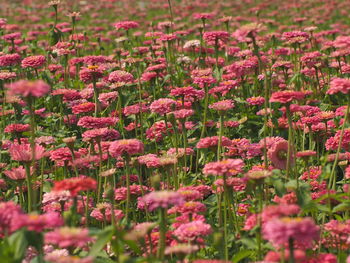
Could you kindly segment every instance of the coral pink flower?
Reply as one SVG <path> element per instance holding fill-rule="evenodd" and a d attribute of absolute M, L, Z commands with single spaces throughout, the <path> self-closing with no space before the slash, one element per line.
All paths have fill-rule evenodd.
<path fill-rule="evenodd" d="M 210 234 L 211 234 L 212 230 L 211 226 L 201 221 L 194 221 L 189 223 L 180 225 L 174 232 L 173 234 L 180 240 L 186 242 L 194 241 L 198 238 L 206 236 Z"/>
<path fill-rule="evenodd" d="M 174 106 L 174 108 L 176 103 L 174 100 L 167 98 L 162 98 L 152 102 L 152 103 L 150 106 L 150 110 L 161 115 L 163 115 L 172 111 L 172 107 Z"/>
<path fill-rule="evenodd" d="M 92 112 L 95 110 L 95 104 L 91 102 L 84 102 L 86 103 L 79 104 L 72 107 L 72 112 L 75 114 L 85 113 Z"/>
<path fill-rule="evenodd" d="M 15 230 L 14 225 L 15 222 L 19 216 L 23 214 L 22 210 L 21 210 L 20 206 L 11 201 L 7 202 L 0 202 L 0 237 L 3 237 L 6 233 L 6 235 L 10 234 Z"/>
<path fill-rule="evenodd" d="M 79 73 L 79 78 L 85 83 L 97 82 L 98 79 L 103 77 L 104 68 L 100 66 L 88 66 L 87 68 L 83 68 Z"/>
<path fill-rule="evenodd" d="M 42 146 L 35 144 L 34 149 L 34 154 L 33 153 L 30 144 L 12 144 L 10 147 L 9 152 L 12 159 L 17 161 L 24 162 L 28 162 L 32 161 L 33 155 L 34 155 L 34 160 L 38 160 L 44 157 L 45 155 L 45 150 Z"/>
<path fill-rule="evenodd" d="M 157 191 L 155 192 L 151 192 L 140 198 L 139 197 L 138 206 L 140 208 L 147 208 L 149 212 L 150 211 L 154 211 L 158 208 L 168 208 L 172 206 L 176 206 L 180 205 L 184 203 L 184 199 L 181 194 L 171 191 Z"/>
<path fill-rule="evenodd" d="M 26 172 L 22 165 L 17 168 L 12 168 L 11 170 L 7 170 L 3 172 L 7 177 L 13 180 L 24 180 L 26 177 Z"/>
<path fill-rule="evenodd" d="M 350 91 L 350 79 L 338 78 L 333 78 L 330 83 L 330 87 L 327 91 L 326 93 L 329 94 L 335 94 L 341 92 L 339 93 L 348 94 Z"/>
<path fill-rule="evenodd" d="M 125 71 L 119 70 L 118 70 L 110 73 L 108 79 L 109 82 L 118 83 L 122 83 L 123 85 L 128 84 L 130 84 L 134 82 L 134 78 L 132 74 Z"/>
<path fill-rule="evenodd" d="M 119 140 L 112 142 L 109 148 L 109 153 L 110 153 L 112 157 L 116 158 L 121 156 L 124 154 L 133 155 L 143 153 L 144 149 L 144 146 L 142 142 L 136 139 L 126 139 L 122 140 Z"/>
<path fill-rule="evenodd" d="M 88 229 L 79 228 L 67 227 L 62 227 L 60 228 L 54 230 L 54 231 L 46 233 L 45 236 L 45 243 L 48 244 L 52 244 L 56 245 L 61 248 L 78 247 L 83 247 L 87 245 L 87 243 L 93 241 L 93 239 L 89 236 L 89 232 Z"/>
<path fill-rule="evenodd" d="M 100 117 L 100 118 L 89 116 L 85 116 L 80 118 L 77 124 L 79 126 L 90 129 L 100 128 L 104 128 L 109 126 L 113 126 L 118 122 L 118 118 L 112 117 Z"/>
<path fill-rule="evenodd" d="M 14 227 L 17 229 L 24 227 L 25 227 L 30 231 L 42 232 L 44 229 L 55 228 L 63 225 L 65 223 L 64 222 L 59 213 L 52 212 L 48 212 L 48 213 L 42 215 L 32 214 L 26 214 L 20 215 L 18 219 L 14 223 Z"/>
<path fill-rule="evenodd" d="M 173 114 L 176 119 L 185 119 L 193 115 L 194 113 L 195 112 L 191 109 L 179 109 L 181 110 L 177 110 L 170 113 L 171 114 Z"/>
<path fill-rule="evenodd" d="M 219 140 L 219 136 L 213 136 L 211 137 L 207 137 L 200 139 L 196 146 L 198 148 L 207 148 L 216 149 L 216 148 L 218 145 Z M 224 136 L 222 136 L 222 138 L 221 145 L 225 147 L 231 146 L 232 145 L 232 141 L 226 137 Z"/>
<path fill-rule="evenodd" d="M 244 163 L 242 159 L 227 159 L 222 161 L 212 162 L 206 164 L 203 169 L 203 173 L 206 175 L 227 176 L 233 176 L 238 174 L 242 172 L 243 171 Z"/>
<path fill-rule="evenodd" d="M 137 159 L 140 165 L 141 164 L 146 165 L 147 168 L 152 168 L 159 167 L 160 165 L 160 159 L 157 155 L 153 154 L 147 154 L 145 155 L 139 156 Z"/>
<path fill-rule="evenodd" d="M 142 195 L 144 193 L 142 192 L 147 192 L 150 190 L 145 186 L 135 185 L 134 183 L 134 185 L 130 185 L 130 193 L 131 197 L 137 197 Z M 116 189 L 115 190 L 115 200 L 119 201 L 126 200 L 127 198 L 127 187 L 121 187 Z"/>
<path fill-rule="evenodd" d="M 4 130 L 5 133 L 18 133 L 28 131 L 30 130 L 30 125 L 28 124 L 10 124 L 6 126 Z"/>
<path fill-rule="evenodd" d="M 294 100 L 301 100 L 305 97 L 305 93 L 303 92 L 287 90 L 286 91 L 282 91 L 274 92 L 271 97 L 270 100 L 270 102 L 278 102 L 283 104 L 288 103 L 289 103 Z"/>
<path fill-rule="evenodd" d="M 61 181 L 56 181 L 54 184 L 53 191 L 61 191 L 68 190 L 72 196 L 76 196 L 80 191 L 94 190 L 97 186 L 97 182 L 93 179 L 88 177 L 80 176 L 82 177 L 74 177 L 65 179 Z"/>
<path fill-rule="evenodd" d="M 258 96 L 260 97 L 251 97 L 246 100 L 248 103 L 248 104 L 253 106 L 257 105 L 259 106 L 264 104 L 265 100 L 265 98 L 263 97 Z"/>
<path fill-rule="evenodd" d="M 313 241 L 317 241 L 319 238 L 319 228 L 314 222 L 311 218 L 296 218 L 284 217 L 270 220 L 263 224 L 263 237 L 272 243 L 274 246 L 279 247 L 286 245 L 289 241 L 291 239 L 299 245 L 301 245 L 306 248 L 311 248 L 313 245 Z"/>
<path fill-rule="evenodd" d="M 283 140 L 275 143 L 268 151 L 268 156 L 271 161 L 276 168 L 281 169 L 286 169 L 287 163 L 288 142 L 289 141 Z M 293 165 L 294 163 L 295 156 L 294 149 L 291 149 L 290 160 L 290 164 Z"/>
<path fill-rule="evenodd" d="M 214 103 L 210 105 L 209 104 L 209 108 L 219 111 L 226 111 L 231 109 L 234 108 L 234 104 L 232 100 L 225 100 L 221 101 Z"/>
<path fill-rule="evenodd" d="M 21 61 L 21 57 L 20 55 L 15 53 L 16 54 L 7 54 L 0 56 L 0 66 L 3 67 L 13 66 L 17 64 Z"/>
<path fill-rule="evenodd" d="M 117 30 L 122 29 L 127 30 L 139 27 L 139 24 L 137 22 L 133 21 L 122 21 L 115 23 L 114 26 Z"/>
<path fill-rule="evenodd" d="M 112 205 L 108 203 L 99 203 L 101 204 L 97 204 L 96 208 L 94 208 L 90 215 L 92 217 L 99 221 L 103 222 L 104 221 L 111 222 L 112 216 Z M 115 220 L 116 219 L 118 219 L 118 220 L 124 217 L 122 210 L 114 209 L 113 208 Z"/>
<path fill-rule="evenodd" d="M 11 95 L 20 95 L 24 97 L 28 97 L 30 96 L 37 97 L 41 97 L 47 94 L 50 90 L 50 86 L 43 81 L 41 80 L 31 81 L 23 80 L 19 80 L 19 81 L 6 85 L 6 87 Z"/>
<path fill-rule="evenodd" d="M 24 68 L 32 68 L 36 69 L 41 67 L 42 66 L 43 66 L 46 61 L 46 60 L 45 56 L 41 55 L 36 55 L 38 56 L 31 56 L 26 58 L 22 60 L 21 65 Z"/>

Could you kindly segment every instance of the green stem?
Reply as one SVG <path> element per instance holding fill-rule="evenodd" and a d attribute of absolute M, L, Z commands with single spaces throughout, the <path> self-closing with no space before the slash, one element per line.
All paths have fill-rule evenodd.
<path fill-rule="evenodd" d="M 30 164 L 31 163 L 27 162 L 23 165 L 25 165 L 26 177 L 27 187 L 28 201 L 27 199 L 28 205 L 28 212 L 29 214 L 32 210 L 32 186 L 31 181 L 30 168 Z"/>
<path fill-rule="evenodd" d="M 331 173 L 329 179 L 329 183 L 331 184 L 331 188 L 334 189 L 335 189 L 336 184 L 335 171 L 338 161 L 342 143 L 343 138 L 344 134 L 345 126 L 347 122 L 349 113 L 350 103 L 350 94 L 348 94 L 348 102 L 346 112 L 343 123 L 339 140 L 339 142 L 335 158 L 332 168 Z"/>
<path fill-rule="evenodd" d="M 159 225 L 159 242 L 158 246 L 157 257 L 159 260 L 163 260 L 164 256 L 164 253 L 166 245 L 166 232 L 167 228 L 166 224 L 166 209 L 161 208 L 159 211 L 160 220 Z"/>
<path fill-rule="evenodd" d="M 287 159 L 286 176 L 288 178 L 290 177 L 291 169 L 291 162 L 292 148 L 293 138 L 292 125 L 292 120 L 289 105 L 288 103 L 286 106 L 286 111 L 288 122 L 288 144 Z"/>

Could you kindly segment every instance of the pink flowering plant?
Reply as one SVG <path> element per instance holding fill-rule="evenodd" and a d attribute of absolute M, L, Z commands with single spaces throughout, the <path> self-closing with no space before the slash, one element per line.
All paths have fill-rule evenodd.
<path fill-rule="evenodd" d="M 283 1 L 277 0 L 211 1 L 105 0 L 95 1 L 39 0 L 5 1 L 0 2 L 0 263 L 96 263 L 105 262 L 214 263 L 239 262 L 294 263 L 350 263 L 350 49 L 349 2 L 342 0 Z"/>

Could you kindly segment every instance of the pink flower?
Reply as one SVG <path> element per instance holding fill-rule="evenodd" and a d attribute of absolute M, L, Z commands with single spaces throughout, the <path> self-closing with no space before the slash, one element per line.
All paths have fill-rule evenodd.
<path fill-rule="evenodd" d="M 270 220 L 263 224 L 263 237 L 273 244 L 274 246 L 279 247 L 286 245 L 291 238 L 297 244 L 302 246 L 306 248 L 311 248 L 313 245 L 313 241 L 317 241 L 319 237 L 319 228 L 314 222 L 311 218 L 296 218 L 284 217 Z"/>
<path fill-rule="evenodd" d="M 214 17 L 215 15 L 212 13 L 194 13 L 193 16 L 194 19 L 210 19 Z"/>
<path fill-rule="evenodd" d="M 251 97 L 246 100 L 247 101 L 249 105 L 255 106 L 256 105 L 260 106 L 260 105 L 264 104 L 265 100 L 265 98 L 260 96 L 256 97 Z"/>
<path fill-rule="evenodd" d="M 75 114 L 85 113 L 94 111 L 95 109 L 95 104 L 91 102 L 86 102 L 84 103 L 83 103 L 76 105 L 72 107 L 72 112 Z"/>
<path fill-rule="evenodd" d="M 185 242 L 194 241 L 198 238 L 205 236 L 206 236 L 212 233 L 212 229 L 210 225 L 205 223 L 201 221 L 192 221 L 192 222 L 180 225 L 173 233 L 178 239 Z"/>
<path fill-rule="evenodd" d="M 177 110 L 170 113 L 171 114 L 173 114 L 176 119 L 185 119 L 193 115 L 194 113 L 195 112 L 191 109 L 179 109 L 181 110 Z"/>
<path fill-rule="evenodd" d="M 219 111 L 226 111 L 234 108 L 234 104 L 232 100 L 223 100 L 218 102 L 217 102 L 210 105 L 209 106 L 210 109 L 213 109 Z"/>
<path fill-rule="evenodd" d="M 0 202 L 0 236 L 3 237 L 6 233 L 6 235 L 10 234 L 17 229 L 14 228 L 14 223 L 16 222 L 18 217 L 23 213 L 20 206 L 11 201 L 7 202 Z"/>
<path fill-rule="evenodd" d="M 38 160 L 44 157 L 45 155 L 45 150 L 42 146 L 35 144 L 34 149 L 34 154 L 33 153 L 30 144 L 12 144 L 10 147 L 9 152 L 12 159 L 13 160 L 24 162 L 28 162 L 32 161 L 34 155 L 34 159 L 34 160 Z"/>
<path fill-rule="evenodd" d="M 113 126 L 118 122 L 118 118 L 112 117 L 100 117 L 100 118 L 89 116 L 85 116 L 80 118 L 77 124 L 79 126 L 90 129 L 100 128 L 104 128 L 109 126 Z"/>
<path fill-rule="evenodd" d="M 9 178 L 13 180 L 24 180 L 26 177 L 26 172 L 22 165 L 17 168 L 13 168 L 10 170 L 4 171 L 3 173 Z"/>
<path fill-rule="evenodd" d="M 142 195 L 144 193 L 142 192 L 147 192 L 149 191 L 147 187 L 133 184 L 134 185 L 130 185 L 130 195 L 133 197 L 137 197 Z M 119 201 L 126 200 L 127 198 L 127 187 L 121 187 L 116 189 L 115 190 L 115 200 Z"/>
<path fill-rule="evenodd" d="M 0 66 L 2 67 L 6 67 L 13 66 L 17 64 L 21 61 L 21 56 L 19 54 L 15 53 L 16 54 L 7 54 L 0 56 Z"/>
<path fill-rule="evenodd" d="M 152 103 L 150 106 L 150 110 L 161 115 L 163 115 L 172 111 L 173 110 L 172 107 L 175 107 L 176 103 L 174 100 L 167 98 L 162 98 L 152 102 Z"/>
<path fill-rule="evenodd" d="M 85 83 L 90 83 L 94 81 L 97 82 L 98 79 L 103 77 L 104 68 L 100 66 L 88 66 L 87 68 L 83 68 L 79 73 L 79 78 Z"/>
<path fill-rule="evenodd" d="M 28 124 L 10 124 L 6 126 L 4 130 L 5 133 L 18 133 L 28 131 L 30 130 L 30 125 Z"/>
<path fill-rule="evenodd" d="M 328 89 L 326 93 L 331 95 L 334 94 L 339 93 L 348 94 L 350 90 L 350 79 L 338 78 L 333 78 L 330 83 L 330 88 Z"/>
<path fill-rule="evenodd" d="M 37 97 L 41 97 L 47 94 L 50 90 L 50 86 L 43 81 L 41 80 L 32 81 L 24 80 L 19 80 L 19 81 L 6 85 L 6 87 L 11 95 L 20 95 L 24 97 L 28 97 L 30 96 Z"/>
<path fill-rule="evenodd" d="M 176 206 L 180 205 L 184 203 L 184 199 L 179 193 L 171 191 L 158 191 L 154 192 L 151 192 L 140 198 L 139 197 L 138 207 L 142 209 L 142 208 L 146 207 L 149 211 L 153 211 L 157 209 L 158 208 L 168 208 L 172 206 Z"/>
<path fill-rule="evenodd" d="M 79 248 L 86 246 L 89 241 L 90 243 L 93 239 L 89 236 L 89 232 L 88 229 L 81 228 L 65 227 L 61 227 L 45 234 L 45 243 L 48 244 L 52 244 L 56 245 L 61 248 L 76 247 L 81 247 Z"/>
<path fill-rule="evenodd" d="M 203 38 L 205 42 L 206 42 L 210 45 L 217 45 L 219 40 L 225 43 L 226 42 L 227 42 L 230 36 L 228 32 L 224 31 L 209 31 L 211 32 L 206 32 L 203 34 Z"/>
<path fill-rule="evenodd" d="M 119 70 L 118 70 L 110 73 L 108 79 L 109 82 L 117 83 L 130 84 L 134 82 L 134 78 L 132 74 L 125 71 Z"/>
<path fill-rule="evenodd" d="M 45 229 L 53 228 L 61 226 L 65 223 L 64 222 L 59 213 L 53 212 L 49 212 L 42 215 L 32 214 L 26 214 L 20 215 L 18 219 L 14 223 L 14 227 L 17 229 L 24 227 L 25 227 L 30 231 L 42 232 Z"/>
<path fill-rule="evenodd" d="M 217 146 L 219 141 L 219 136 L 214 136 L 210 137 L 207 137 L 200 139 L 196 146 L 198 148 L 215 148 L 215 150 Z M 222 136 L 222 138 L 221 145 L 225 147 L 230 146 L 232 145 L 232 141 L 226 137 L 224 136 Z"/>
<path fill-rule="evenodd" d="M 139 163 L 147 166 L 147 168 L 152 168 L 159 167 L 160 165 L 160 159 L 157 155 L 153 154 L 148 154 L 140 156 L 137 159 Z"/>
<path fill-rule="evenodd" d="M 92 217 L 99 221 L 103 222 L 104 221 L 111 222 L 112 216 L 112 205 L 108 203 L 99 203 L 101 204 L 97 204 L 97 207 L 93 209 L 93 210 L 90 215 Z M 122 210 L 114 209 L 113 208 L 114 213 L 114 217 L 119 220 L 120 219 L 124 217 Z"/>
<path fill-rule="evenodd" d="M 45 56 L 41 55 L 36 55 L 38 56 L 30 56 L 22 60 L 21 64 L 22 68 L 32 68 L 36 69 L 41 67 L 42 66 L 43 66 L 46 61 L 46 60 Z"/>
<path fill-rule="evenodd" d="M 122 29 L 127 30 L 139 27 L 139 24 L 137 22 L 133 21 L 120 21 L 122 22 L 118 22 L 114 24 L 114 26 L 117 30 Z"/>
<path fill-rule="evenodd" d="M 93 179 L 89 177 L 81 176 L 79 177 L 73 177 L 69 178 L 59 181 L 55 181 L 53 189 L 53 191 L 59 191 L 68 190 L 72 196 L 77 196 L 77 195 L 80 191 L 95 190 L 97 186 L 97 182 Z"/>
<path fill-rule="evenodd" d="M 242 159 L 228 159 L 221 161 L 206 163 L 203 169 L 203 173 L 206 175 L 227 176 L 233 176 L 238 174 L 242 172 L 243 171 L 244 163 Z"/>
<path fill-rule="evenodd" d="M 287 163 L 288 142 L 289 141 L 283 140 L 275 143 L 268 151 L 268 156 L 271 161 L 276 168 L 281 169 L 286 169 Z M 294 164 L 295 154 L 293 149 L 291 149 L 290 160 L 290 164 L 292 165 Z"/>
<path fill-rule="evenodd" d="M 116 158 L 123 155 L 124 154 L 133 155 L 143 153 L 144 149 L 144 146 L 142 142 L 136 139 L 122 139 L 124 140 L 119 140 L 112 142 L 109 148 L 109 153 L 110 153 L 112 157 Z"/>
<path fill-rule="evenodd" d="M 278 102 L 283 104 L 288 103 L 294 100 L 301 100 L 305 97 L 305 93 L 303 92 L 287 90 L 283 91 L 281 91 L 275 92 L 273 93 L 270 99 L 270 102 Z"/>

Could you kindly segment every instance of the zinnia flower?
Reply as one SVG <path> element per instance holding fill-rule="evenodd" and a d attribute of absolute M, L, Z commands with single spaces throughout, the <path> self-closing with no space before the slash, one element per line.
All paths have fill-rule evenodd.
<path fill-rule="evenodd" d="M 50 86 L 43 81 L 41 80 L 32 81 L 24 80 L 19 80 L 19 81 L 9 84 L 5 85 L 11 95 L 20 95 L 23 97 L 27 97 L 31 96 L 36 97 L 41 97 L 47 94 L 50 90 Z"/>
<path fill-rule="evenodd" d="M 52 244 L 56 245 L 61 248 L 76 247 L 84 247 L 87 243 L 92 241 L 93 239 L 89 236 L 89 232 L 88 229 L 80 228 L 66 227 L 63 227 L 59 228 L 54 230 L 54 231 L 46 233 L 45 236 L 45 243 L 48 244 Z"/>
<path fill-rule="evenodd" d="M 12 159 L 13 160 L 24 162 L 31 162 L 34 155 L 34 160 L 39 160 L 44 157 L 45 153 L 45 149 L 42 146 L 35 144 L 34 149 L 34 154 L 32 151 L 31 145 L 29 144 L 12 144 L 10 147 L 9 152 Z"/>
<path fill-rule="evenodd" d="M 147 194 L 139 199 L 138 207 L 141 208 L 147 207 L 148 211 L 153 211 L 157 209 L 158 208 L 168 208 L 172 206 L 176 206 L 180 205 L 184 203 L 184 199 L 181 194 L 171 191 L 155 191 L 157 192 L 152 192 Z"/>
<path fill-rule="evenodd" d="M 286 245 L 291 239 L 300 245 L 306 248 L 311 248 L 313 245 L 313 241 L 317 241 L 319 237 L 319 228 L 314 222 L 311 218 L 296 218 L 284 217 L 270 220 L 263 224 L 263 237 L 272 243 L 274 246 L 279 247 Z"/>
<path fill-rule="evenodd" d="M 179 240 L 187 242 L 191 241 L 195 241 L 198 238 L 211 234 L 212 230 L 210 225 L 203 222 L 199 220 L 195 221 L 192 221 L 192 222 L 180 225 L 173 233 Z"/>
<path fill-rule="evenodd" d="M 109 148 L 109 153 L 110 153 L 112 157 L 116 158 L 121 156 L 124 154 L 133 155 L 141 153 L 143 153 L 144 149 L 144 146 L 142 142 L 136 139 L 125 139 L 123 140 L 119 140 L 112 142 Z"/>
<path fill-rule="evenodd" d="M 283 140 L 276 142 L 268 151 L 268 156 L 271 161 L 276 168 L 281 169 L 286 169 L 287 163 L 288 142 L 289 141 L 284 140 Z M 290 164 L 293 165 L 294 163 L 295 156 L 294 155 L 294 149 L 291 149 L 290 160 Z"/>

